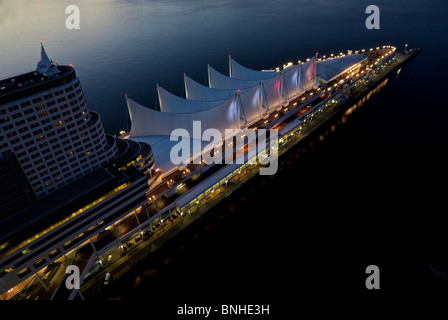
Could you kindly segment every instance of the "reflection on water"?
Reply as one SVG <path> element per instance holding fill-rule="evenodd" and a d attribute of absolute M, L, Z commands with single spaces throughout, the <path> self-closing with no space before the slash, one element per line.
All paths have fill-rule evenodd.
<path fill-rule="evenodd" d="M 325 138 L 329 136 L 330 132 L 333 133 L 336 131 L 337 127 L 346 124 L 348 117 L 354 113 L 355 111 L 360 109 L 365 103 L 367 101 L 374 95 L 381 91 L 382 89 L 386 87 L 388 82 L 389 78 L 387 78 L 376 87 L 368 93 L 356 103 L 349 108 L 337 119 L 330 122 L 330 129 L 328 129 L 328 125 L 323 128 L 324 132 L 320 133 L 317 141 L 322 142 L 326 139 Z M 312 141 L 309 144 L 310 148 L 312 145 Z"/>

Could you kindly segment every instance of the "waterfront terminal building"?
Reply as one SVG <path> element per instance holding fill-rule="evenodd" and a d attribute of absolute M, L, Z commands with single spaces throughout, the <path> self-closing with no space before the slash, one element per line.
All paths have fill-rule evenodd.
<path fill-rule="evenodd" d="M 233 138 L 242 137 L 248 129 L 278 129 L 278 149 L 283 152 L 300 139 L 301 133 L 316 117 L 344 100 L 347 93 L 362 85 L 379 67 L 393 62 L 395 47 L 384 46 L 368 52 L 351 52 L 326 58 L 317 56 L 269 70 L 257 71 L 244 67 L 229 56 L 229 76 L 225 75 L 208 65 L 208 87 L 184 75 L 186 98 L 180 98 L 157 85 L 160 111 L 148 108 L 125 96 L 132 124 L 130 131 L 117 138 L 105 133 L 98 113 L 89 110 L 74 66 L 60 66 L 49 59 L 42 46 L 40 61 L 35 71 L 0 81 L 0 183 L 3 189 L 0 214 L 0 299 L 66 299 L 83 298 L 102 286 L 106 271 L 116 279 L 135 262 L 137 251 L 140 258 L 152 252 L 171 236 L 184 228 L 205 210 L 257 173 L 260 164 L 258 156 L 248 159 L 248 149 L 243 146 L 244 162 L 224 165 L 203 163 L 204 153 L 222 153 L 227 142 L 236 150 Z M 169 153 L 177 141 L 170 141 L 171 131 L 182 128 L 186 139 L 194 140 L 193 121 L 201 121 L 202 131 L 211 128 L 218 129 L 224 140 L 213 146 L 199 138 L 200 151 L 191 148 L 190 161 L 184 164 L 172 164 Z M 69 290 L 64 285 L 67 265 L 77 265 L 80 270 L 81 289 Z M 226 129 L 232 129 L 232 137 L 226 136 Z"/>

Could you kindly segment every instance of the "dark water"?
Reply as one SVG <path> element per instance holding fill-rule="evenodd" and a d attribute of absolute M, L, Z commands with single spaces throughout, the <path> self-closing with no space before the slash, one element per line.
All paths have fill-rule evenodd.
<path fill-rule="evenodd" d="M 183 72 L 205 84 L 207 63 L 227 73 L 227 55 L 231 54 L 239 63 L 255 69 L 270 68 L 287 62 L 312 56 L 317 50 L 321 55 L 391 44 L 403 49 L 405 44 L 423 49 L 420 55 L 390 79 L 386 85 L 344 120 L 337 121 L 322 129 L 322 134 L 334 124 L 336 129 L 320 142 L 317 135 L 300 147 L 282 159 L 281 171 L 274 178 L 258 177 L 193 227 L 123 279 L 108 295 L 119 296 L 128 301 L 144 300 L 155 304 L 170 301 L 175 305 L 195 300 L 197 304 L 234 302 L 245 303 L 276 303 L 276 307 L 287 310 L 299 302 L 303 295 L 314 301 L 331 295 L 338 298 L 397 296 L 425 292 L 440 294 L 446 289 L 446 280 L 433 274 L 426 266 L 429 262 L 441 265 L 447 262 L 447 229 L 443 222 L 446 210 L 447 117 L 446 91 L 448 7 L 445 1 L 374 1 L 381 11 L 381 30 L 365 29 L 365 9 L 371 1 L 173 1 L 76 1 L 81 11 L 81 30 L 65 29 L 65 7 L 73 1 L 0 1 L 0 76 L 5 77 L 32 69 L 39 58 L 39 41 L 43 40 L 50 57 L 61 64 L 73 63 L 79 73 L 90 109 L 100 111 L 106 131 L 113 134 L 126 127 L 127 120 L 124 93 L 140 103 L 152 107 L 156 105 L 156 83 L 176 94 L 182 95 Z M 376 263 L 382 271 L 382 289 L 374 293 L 364 288 L 365 267 Z M 133 290 L 133 279 L 140 275 L 143 279 L 141 285 Z"/>

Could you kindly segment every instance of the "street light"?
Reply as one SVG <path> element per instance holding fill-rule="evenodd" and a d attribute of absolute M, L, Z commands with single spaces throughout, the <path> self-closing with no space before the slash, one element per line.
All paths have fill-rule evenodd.
<path fill-rule="evenodd" d="M 405 44 L 405 52 L 406 52 L 408 44 Z"/>

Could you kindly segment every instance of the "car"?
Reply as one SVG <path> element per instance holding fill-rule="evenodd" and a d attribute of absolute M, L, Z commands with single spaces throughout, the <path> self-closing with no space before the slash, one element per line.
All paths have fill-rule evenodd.
<path fill-rule="evenodd" d="M 110 275 L 111 277 L 110 273 L 106 273 L 106 275 L 104 281 L 104 285 L 108 285 L 110 281 Z"/>

